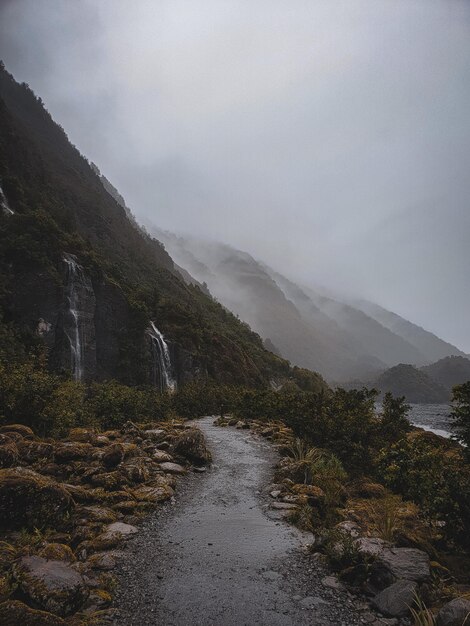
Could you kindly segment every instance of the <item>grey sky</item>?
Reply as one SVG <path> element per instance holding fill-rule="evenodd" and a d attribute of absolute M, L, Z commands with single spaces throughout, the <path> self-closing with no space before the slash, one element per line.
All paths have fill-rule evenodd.
<path fill-rule="evenodd" d="M 140 221 L 152 221 L 163 228 L 222 240 L 247 250 L 296 279 L 368 297 L 470 351 L 470 2 L 454 0 L 167 0 L 0 0 L 0 56 L 18 80 L 28 82 L 77 146 L 117 186 Z"/>

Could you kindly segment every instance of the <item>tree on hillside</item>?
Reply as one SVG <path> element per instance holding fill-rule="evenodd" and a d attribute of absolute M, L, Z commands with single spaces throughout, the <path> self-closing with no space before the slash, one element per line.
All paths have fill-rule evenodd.
<path fill-rule="evenodd" d="M 395 397 L 388 391 L 384 396 L 382 404 L 381 421 L 381 435 L 390 441 L 397 441 L 403 437 L 406 433 L 410 431 L 411 427 L 410 423 L 407 417 L 410 407 L 406 402 L 405 397 Z"/>
<path fill-rule="evenodd" d="M 454 433 L 454 438 L 467 447 L 466 454 L 470 459 L 470 381 L 463 384 L 453 387 L 452 400 L 452 407 L 451 418 L 453 423 Z"/>

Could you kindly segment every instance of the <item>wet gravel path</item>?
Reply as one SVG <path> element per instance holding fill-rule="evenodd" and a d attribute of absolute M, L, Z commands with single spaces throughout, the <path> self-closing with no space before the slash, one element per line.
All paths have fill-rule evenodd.
<path fill-rule="evenodd" d="M 143 524 L 138 535 L 127 544 L 126 557 L 117 573 L 119 584 L 116 592 L 117 626 L 202 626 L 281 626 L 324 625 L 347 626 L 375 622 L 371 614 L 357 612 L 358 604 L 347 591 L 328 588 L 322 581 L 327 573 L 305 550 L 306 536 L 267 512 L 268 503 L 263 491 L 269 483 L 277 454 L 269 444 L 252 436 L 249 432 L 213 426 L 213 418 L 205 418 L 197 423 L 204 433 L 214 458 L 213 467 L 204 474 L 194 474 L 180 483 L 176 503 L 164 505 Z"/>

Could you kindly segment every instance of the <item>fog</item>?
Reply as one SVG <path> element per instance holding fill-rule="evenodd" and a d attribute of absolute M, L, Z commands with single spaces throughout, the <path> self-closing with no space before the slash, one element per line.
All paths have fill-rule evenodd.
<path fill-rule="evenodd" d="M 121 192 L 139 221 L 169 230 L 223 241 L 246 251 L 303 284 L 320 284 L 347 294 L 368 298 L 406 317 L 470 353 L 470 244 L 470 2 L 451 0 L 253 0 L 137 0 L 0 0 L 0 56 L 17 80 L 28 82 L 75 144 Z"/>

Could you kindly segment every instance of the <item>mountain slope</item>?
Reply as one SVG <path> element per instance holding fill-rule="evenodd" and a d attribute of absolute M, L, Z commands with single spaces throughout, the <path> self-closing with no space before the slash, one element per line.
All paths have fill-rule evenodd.
<path fill-rule="evenodd" d="M 412 345 L 361 311 L 337 300 L 323 296 L 311 289 L 302 288 L 246 253 L 223 244 L 187 237 L 178 236 L 157 230 L 153 231 L 169 251 L 173 258 L 201 283 L 207 284 L 211 293 L 225 306 L 243 319 L 284 356 L 296 364 L 317 370 L 331 381 L 342 381 L 352 378 L 370 378 L 389 366 L 405 361 L 420 364 L 426 362 L 422 354 Z"/>
<path fill-rule="evenodd" d="M 392 312 L 389 311 L 373 303 L 364 300 L 354 301 L 355 305 L 397 335 L 398 335 L 411 344 L 422 354 L 425 360 L 423 364 L 431 363 L 448 356 L 461 356 L 466 357 L 465 353 L 460 350 L 455 346 L 441 339 L 432 333 Z"/>
<path fill-rule="evenodd" d="M 423 371 L 418 369 L 411 365 L 404 364 L 400 364 L 383 372 L 371 385 L 383 393 L 390 392 L 395 396 L 404 396 L 408 402 L 415 403 L 435 404 L 446 403 L 449 401 L 449 395 L 446 389 L 431 378 Z"/>
<path fill-rule="evenodd" d="M 73 257 L 80 268 L 83 316 L 87 318 L 81 345 L 86 352 L 85 378 L 115 378 L 132 383 L 148 382 L 151 356 L 146 331 L 150 320 L 154 320 L 170 341 L 181 380 L 200 375 L 226 382 L 266 385 L 272 377 L 289 375 L 290 369 L 286 362 L 264 349 L 261 338 L 198 288 L 185 283 L 162 244 L 131 223 L 126 212 L 104 187 L 101 179 L 89 164 L 69 142 L 65 133 L 52 119 L 39 100 L 26 85 L 19 85 L 2 66 L 0 72 L 0 184 L 13 213 L 0 216 L 0 303 L 4 323 L 13 325 L 12 335 L 27 349 L 42 342 L 48 347 L 51 367 L 70 369 L 70 343 L 65 320 L 71 311 L 68 268 Z"/>
<path fill-rule="evenodd" d="M 428 366 L 422 367 L 421 370 L 447 390 L 450 396 L 453 386 L 461 384 L 470 381 L 470 359 L 459 356 L 449 356 L 434 363 Z"/>

